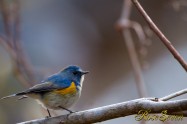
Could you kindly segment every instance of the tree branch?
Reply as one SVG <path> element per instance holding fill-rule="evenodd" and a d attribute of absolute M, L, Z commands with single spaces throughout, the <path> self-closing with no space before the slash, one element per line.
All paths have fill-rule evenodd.
<path fill-rule="evenodd" d="M 152 29 L 162 42 L 172 54 L 174 57 L 181 65 L 185 70 L 186 72 L 187 70 L 187 64 L 183 58 L 180 54 L 174 47 L 171 43 L 159 29 L 154 23 L 145 11 L 141 5 L 138 1 L 139 0 L 131 0 L 134 4 L 135 6 L 144 18 L 148 24 L 151 29 Z"/>
<path fill-rule="evenodd" d="M 63 124 L 83 124 L 94 123 L 108 120 L 120 117 L 122 117 L 137 114 L 141 110 L 152 110 L 148 113 L 160 113 L 165 110 L 167 110 L 168 114 L 177 113 L 183 114 L 179 112 L 187 110 L 187 99 L 181 100 L 170 101 L 162 102 L 156 102 L 154 98 L 140 98 L 142 99 L 137 99 L 121 103 L 119 103 L 102 107 L 91 109 L 74 113 L 65 115 L 58 116 L 56 117 L 46 118 L 35 120 L 19 123 L 20 124 L 59 124 L 60 122 Z"/>

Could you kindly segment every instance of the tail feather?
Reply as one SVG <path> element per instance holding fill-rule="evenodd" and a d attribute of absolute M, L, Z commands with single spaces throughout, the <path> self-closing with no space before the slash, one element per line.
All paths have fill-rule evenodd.
<path fill-rule="evenodd" d="M 13 95 L 6 96 L 1 98 L 0 100 L 10 98 L 16 96 L 16 94 L 11 94 Z"/>

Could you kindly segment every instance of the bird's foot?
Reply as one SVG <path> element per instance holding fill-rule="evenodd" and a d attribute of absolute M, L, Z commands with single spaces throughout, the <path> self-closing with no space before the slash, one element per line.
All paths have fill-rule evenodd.
<path fill-rule="evenodd" d="M 67 110 L 69 113 L 70 114 L 77 112 L 75 111 Z"/>

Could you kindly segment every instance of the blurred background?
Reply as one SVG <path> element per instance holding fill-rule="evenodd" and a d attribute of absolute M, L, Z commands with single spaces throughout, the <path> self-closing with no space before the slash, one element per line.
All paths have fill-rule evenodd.
<path fill-rule="evenodd" d="M 56 72 L 69 65 L 79 65 L 85 70 L 90 70 L 89 75 L 86 75 L 81 97 L 77 104 L 71 109 L 77 111 L 113 104 L 139 98 L 136 85 L 133 71 L 125 43 L 122 34 L 114 28 L 121 15 L 123 4 L 123 0 L 41 0 L 21 0 L 17 3 L 13 0 L 1 0 L 0 7 L 1 7 L 0 22 L 0 34 L 2 37 L 11 36 L 9 32 L 6 28 L 10 26 L 14 39 L 18 35 L 17 39 L 21 42 L 23 53 L 22 57 L 25 56 L 34 74 L 28 82 L 32 85 L 36 84 L 44 78 Z M 186 88 L 187 84 L 187 76 L 184 70 L 156 36 L 149 30 L 147 35 L 147 46 L 144 46 L 144 52 L 139 52 L 142 47 L 136 34 L 132 31 L 133 39 L 142 69 L 148 96 L 153 97 L 162 97 L 176 91 Z M 156 24 L 170 40 L 186 61 L 187 59 L 187 39 L 186 35 L 187 29 L 187 0 L 140 0 L 141 3 L 147 12 Z M 1 124 L 12 124 L 19 122 L 45 117 L 48 114 L 33 99 L 26 99 L 19 101 L 14 98 L 0 101 L 0 116 Z M 20 82 L 19 78 L 14 71 L 14 62 L 7 49 L 0 43 L 0 97 L 21 91 L 28 87 Z M 135 124 L 140 122 L 135 121 L 134 116 L 123 117 L 103 122 L 101 124 L 119 124 L 130 123 Z M 136 21 L 141 24 L 144 30 L 147 31 L 148 27 L 144 20 L 133 5 L 131 15 L 131 19 Z M 183 118 L 183 121 L 172 121 L 171 124 L 186 124 L 187 120 Z M 61 111 L 54 111 L 53 116 L 65 113 Z M 6 13 L 8 7 L 13 16 Z M 163 123 L 158 121 L 153 122 L 147 122 L 152 124 Z M 176 98 L 186 98 L 186 95 Z M 8 43 L 11 38 L 6 38 Z M 13 20 L 18 27 L 14 26 Z M 14 18 L 17 17 L 18 24 Z M 7 15 L 12 17 L 7 19 Z M 10 25 L 5 23 L 10 21 Z M 19 68 L 23 67 L 20 63 Z"/>

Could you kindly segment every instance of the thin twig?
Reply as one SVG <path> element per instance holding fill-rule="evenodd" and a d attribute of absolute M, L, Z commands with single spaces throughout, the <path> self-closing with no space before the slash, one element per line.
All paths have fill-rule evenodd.
<path fill-rule="evenodd" d="M 21 36 L 20 29 L 21 31 L 20 18 L 20 2 L 19 0 L 15 0 L 13 1 L 14 7 L 14 24 L 15 28 L 13 29 L 15 29 L 14 34 L 15 32 L 14 36 L 14 40 L 15 50 L 17 54 L 18 62 L 18 66 L 22 66 L 20 68 L 22 67 L 23 68 L 25 73 L 26 73 L 27 78 L 32 82 L 34 82 L 35 78 L 34 80 L 34 76 L 33 71 L 31 65 L 28 60 L 27 56 L 26 56 L 21 43 Z"/>
<path fill-rule="evenodd" d="M 123 35 L 125 39 L 125 44 L 126 42 L 128 52 L 130 56 L 131 61 L 135 75 L 136 83 L 138 91 L 138 92 L 140 95 L 140 97 L 144 97 L 147 96 L 146 88 L 144 87 L 146 87 L 145 84 L 142 74 L 141 67 L 139 63 L 138 57 L 136 53 L 136 52 L 132 38 L 130 31 L 128 29 L 123 31 Z"/>
<path fill-rule="evenodd" d="M 142 99 L 137 99 L 121 103 L 119 103 L 102 107 L 92 109 L 78 112 L 70 114 L 58 116 L 56 117 L 46 118 L 29 121 L 20 123 L 18 124 L 59 124 L 61 121 L 61 124 L 83 124 L 94 123 L 108 120 L 120 117 L 122 117 L 136 114 L 137 115 L 140 110 L 148 110 L 150 114 L 156 113 L 160 113 L 165 110 L 167 110 L 167 114 L 170 114 L 177 113 L 182 116 L 183 113 L 180 111 L 184 110 L 183 111 L 187 110 L 187 99 L 183 100 L 179 100 L 162 102 L 156 102 L 155 103 L 154 98 L 140 98 Z M 137 116 L 135 116 L 135 119 L 137 119 Z M 185 112 L 184 115 L 185 117 Z"/>
<path fill-rule="evenodd" d="M 2 15 L 3 19 L 2 17 L 3 20 L 5 32 L 5 34 L 8 38 L 7 39 L 7 44 L 11 47 L 13 47 L 13 42 L 12 41 L 13 37 L 12 32 L 12 20 L 11 22 L 12 17 L 12 13 L 10 13 L 10 7 L 7 5 L 6 0 L 0 0 L 0 8 Z"/>
<path fill-rule="evenodd" d="M 167 96 L 163 97 L 158 100 L 162 101 L 166 101 L 171 99 L 182 95 L 187 93 L 187 89 L 182 89 L 184 90 L 181 90 L 177 92 L 171 94 Z"/>
<path fill-rule="evenodd" d="M 172 54 L 174 57 L 181 65 L 185 70 L 186 72 L 187 70 L 187 64 L 183 58 L 179 53 L 174 47 L 171 43 L 159 29 L 154 23 L 145 11 L 141 5 L 138 1 L 139 0 L 131 0 L 134 4 L 135 6 L 144 18 L 148 24 L 149 26 L 155 33 L 160 39 L 162 42 L 168 49 Z"/>
<path fill-rule="evenodd" d="M 129 55 L 131 61 L 135 76 L 136 82 L 137 87 L 139 95 L 141 96 L 139 97 L 143 97 L 147 96 L 146 88 L 142 73 L 141 67 L 138 58 L 135 48 L 133 40 L 130 32 L 130 28 L 132 25 L 131 21 L 129 21 L 131 10 L 131 6 L 132 4 L 130 0 L 124 0 L 124 4 L 123 9 L 121 16 L 121 19 L 119 21 L 119 26 L 122 26 L 122 33 L 125 40 L 125 41 Z"/>

